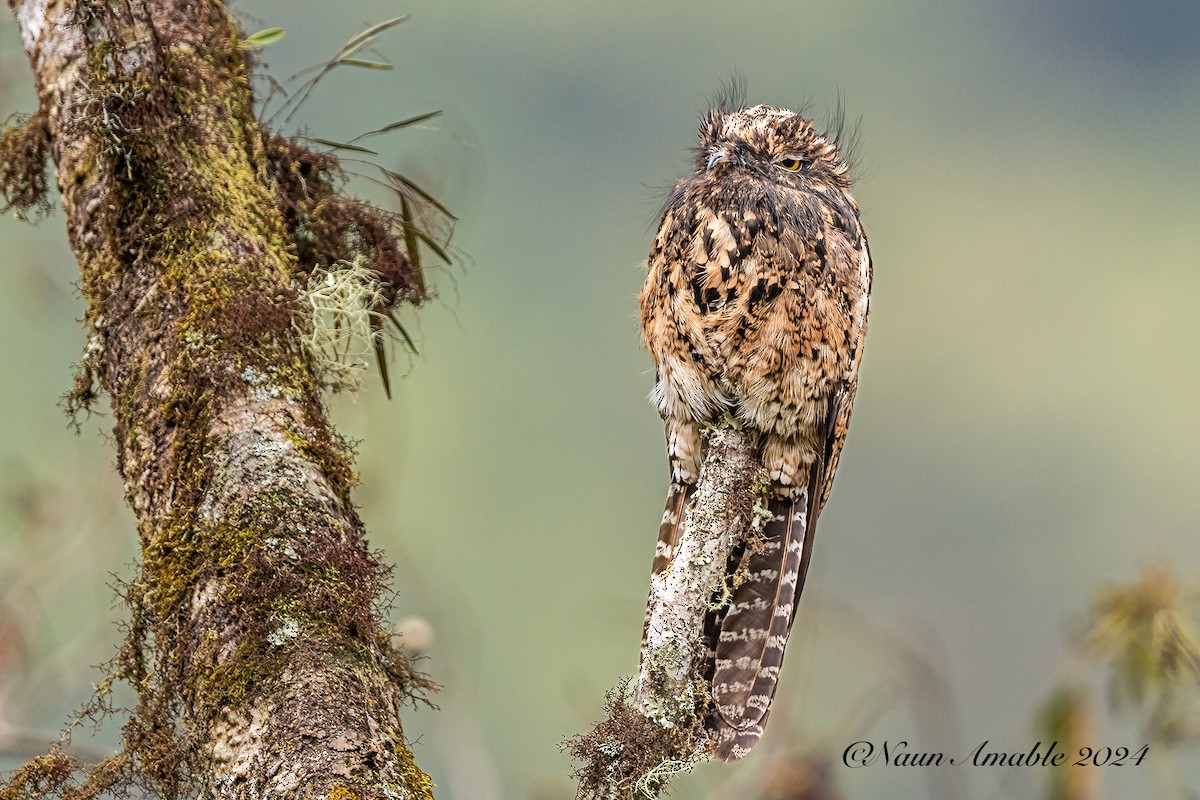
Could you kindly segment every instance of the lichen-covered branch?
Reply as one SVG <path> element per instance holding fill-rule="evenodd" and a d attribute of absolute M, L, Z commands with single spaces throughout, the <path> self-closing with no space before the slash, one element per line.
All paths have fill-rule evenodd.
<path fill-rule="evenodd" d="M 334 162 L 265 132 L 253 116 L 247 58 L 233 23 L 217 0 L 12 0 L 40 97 L 38 113 L 0 132 L 0 194 L 21 212 L 45 202 L 44 158 L 52 158 L 71 245 L 80 262 L 88 344 L 68 406 L 83 411 L 101 390 L 110 395 L 118 464 L 141 539 L 142 570 L 126 587 L 131 630 L 91 711 L 105 711 L 111 682 L 125 679 L 139 692 L 119 754 L 100 765 L 85 769 L 57 750 L 16 772 L 1 796 L 94 795 L 140 787 L 153 797 L 430 798 L 430 781 L 414 762 L 401 728 L 400 704 L 429 687 L 393 646 L 382 614 L 388 571 L 370 551 L 350 497 L 352 455 L 325 418 L 320 373 L 301 344 L 306 308 L 301 300 L 311 271 L 351 260 L 374 265 L 387 303 L 420 301 L 425 290 L 405 253 L 405 236 L 386 213 L 336 194 Z"/>
<path fill-rule="evenodd" d="M 608 694 L 605 718 L 591 732 L 568 741 L 570 752 L 582 765 L 576 770 L 580 798 L 607 800 L 658 797 L 673 776 L 708 758 L 711 745 L 702 722 L 710 702 L 709 677 L 701 674 L 710 642 L 706 632 L 705 617 L 728 600 L 727 569 L 734 547 L 744 543 L 761 511 L 759 502 L 768 483 L 755 433 L 729 425 L 707 429 L 704 434 L 705 454 L 696 493 L 668 568 L 652 579 L 647 610 L 646 635 L 639 674 L 632 694 L 622 685 Z"/>
<path fill-rule="evenodd" d="M 756 516 L 756 501 L 768 479 L 757 452 L 756 436 L 747 430 L 726 427 L 708 429 L 705 434 L 706 456 L 692 507 L 679 536 L 675 554 L 668 568 L 652 578 L 648 603 L 645 642 L 634 697 L 648 717 L 669 727 L 691 724 L 698 704 L 706 703 L 708 688 L 698 671 L 705 662 L 706 648 L 711 645 L 704 637 L 704 620 L 716 606 L 728 603 L 727 566 L 735 546 L 743 541 Z"/>

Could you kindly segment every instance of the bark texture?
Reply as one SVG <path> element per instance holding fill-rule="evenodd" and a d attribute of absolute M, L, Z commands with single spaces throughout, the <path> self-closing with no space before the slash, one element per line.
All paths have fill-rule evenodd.
<path fill-rule="evenodd" d="M 380 605 L 389 574 L 368 549 L 351 498 L 351 455 L 325 418 L 320 383 L 295 334 L 303 274 L 295 241 L 313 242 L 295 211 L 313 207 L 281 196 L 288 179 L 307 190 L 304 154 L 272 152 L 287 145 L 263 132 L 253 116 L 245 53 L 223 6 L 214 0 L 11 0 L 37 84 L 40 111 L 5 139 L 52 156 L 72 248 L 80 261 L 89 342 L 69 404 L 84 409 L 100 388 L 111 397 L 118 465 L 138 524 L 144 567 L 126 589 L 132 610 L 130 637 L 112 666 L 112 678 L 130 681 L 139 692 L 122 753 L 73 783 L 60 761 L 32 762 L 23 779 L 77 797 L 136 784 L 164 797 L 278 798 L 430 797 L 430 779 L 416 766 L 403 735 L 399 705 L 426 686 L 392 645 Z M 11 164 L 0 174 L 11 203 L 23 209 L 34 204 L 13 199 L 15 183 L 39 173 L 40 164 Z M 276 171 L 285 160 L 292 172 L 282 181 Z"/>

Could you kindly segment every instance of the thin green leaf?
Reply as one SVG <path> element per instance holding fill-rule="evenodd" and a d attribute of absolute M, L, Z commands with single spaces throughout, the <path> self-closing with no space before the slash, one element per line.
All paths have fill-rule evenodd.
<path fill-rule="evenodd" d="M 404 195 L 400 194 L 402 226 L 406 249 L 419 291 L 423 296 L 425 289 L 423 275 L 420 262 L 420 249 L 410 205 Z"/>
<path fill-rule="evenodd" d="M 436 242 L 427 234 L 414 226 L 414 230 L 419 238 L 428 246 L 447 264 L 452 263 L 452 259 L 443 247 Z"/>
<path fill-rule="evenodd" d="M 374 349 L 377 360 L 378 368 L 385 392 L 386 398 L 391 399 L 390 383 L 387 362 L 387 356 L 384 342 L 381 336 L 377 336 L 374 342 Z"/>
<path fill-rule="evenodd" d="M 373 155 L 378 155 L 377 152 L 354 144 L 338 142 L 321 138 L 313 137 L 307 137 L 309 141 L 337 149 L 341 149 Z"/>
<path fill-rule="evenodd" d="M 346 65 L 379 70 L 389 71 L 394 69 L 394 65 L 390 63 L 378 61 L 372 61 L 354 58 L 346 58 L 338 60 L 337 64 L 342 65 Z"/>
<path fill-rule="evenodd" d="M 285 37 L 285 29 L 278 27 L 271 27 L 259 31 L 247 37 L 239 42 L 239 48 L 244 49 L 261 49 L 276 43 Z"/>
<path fill-rule="evenodd" d="M 337 61 L 350 56 L 369 43 L 378 34 L 407 20 L 409 16 L 405 15 L 386 20 L 369 27 L 349 39 L 333 61 Z"/>
<path fill-rule="evenodd" d="M 457 221 L 457 217 L 431 195 L 405 176 L 385 168 L 381 168 L 384 174 L 389 178 L 414 192 L 427 202 L 431 204 L 447 217 L 452 220 Z"/>
<path fill-rule="evenodd" d="M 296 78 L 312 69 L 319 69 L 318 74 L 304 85 L 297 94 L 284 103 L 271 117 L 271 123 L 287 109 L 287 114 L 284 118 L 285 123 L 290 122 L 295 115 L 304 104 L 311 93 L 324 77 L 332 70 L 372 42 L 377 34 L 408 19 L 408 15 L 387 20 L 370 27 L 351 38 L 331 60 L 297 74 L 292 78 Z"/>
<path fill-rule="evenodd" d="M 410 351 L 415 355 L 420 355 L 416 347 L 414 342 L 406 330 L 396 318 L 393 312 L 389 311 L 386 315 L 403 338 Z"/>
<path fill-rule="evenodd" d="M 395 122 L 378 129 L 367 132 L 360 135 L 351 140 L 353 142 L 371 136 L 386 133 L 416 124 L 440 115 L 443 111 L 439 110 L 438 111 L 428 112 Z"/>

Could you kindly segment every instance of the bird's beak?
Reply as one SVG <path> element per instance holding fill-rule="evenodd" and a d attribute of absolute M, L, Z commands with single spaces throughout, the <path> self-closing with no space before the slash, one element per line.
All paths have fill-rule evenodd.
<path fill-rule="evenodd" d="M 706 172 L 710 172 L 719 164 L 724 163 L 728 163 L 729 159 L 727 153 L 723 150 L 717 150 L 708 157 L 706 164 Z"/>

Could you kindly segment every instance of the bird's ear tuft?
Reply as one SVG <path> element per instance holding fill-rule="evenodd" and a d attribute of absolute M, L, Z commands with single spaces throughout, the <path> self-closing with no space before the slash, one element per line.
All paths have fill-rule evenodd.
<path fill-rule="evenodd" d="M 747 80 L 735 70 L 727 79 L 723 80 L 713 100 L 712 105 L 726 114 L 734 113 L 741 109 L 745 106 L 745 99 L 747 91 Z"/>
<path fill-rule="evenodd" d="M 702 149 L 720 140 L 727 113 L 724 108 L 717 106 L 708 111 L 704 117 L 699 132 L 699 144 Z"/>
<path fill-rule="evenodd" d="M 710 104 L 710 109 L 704 116 L 700 131 L 700 143 L 702 147 L 720 140 L 726 118 L 744 107 L 744 100 L 746 92 L 746 80 L 735 71 L 728 78 L 722 81 Z"/>
<path fill-rule="evenodd" d="M 834 105 L 827 113 L 828 120 L 825 127 L 824 137 L 835 144 L 843 170 L 853 174 L 858 172 L 858 155 L 861 139 L 861 118 L 848 119 L 844 98 L 839 91 Z"/>

